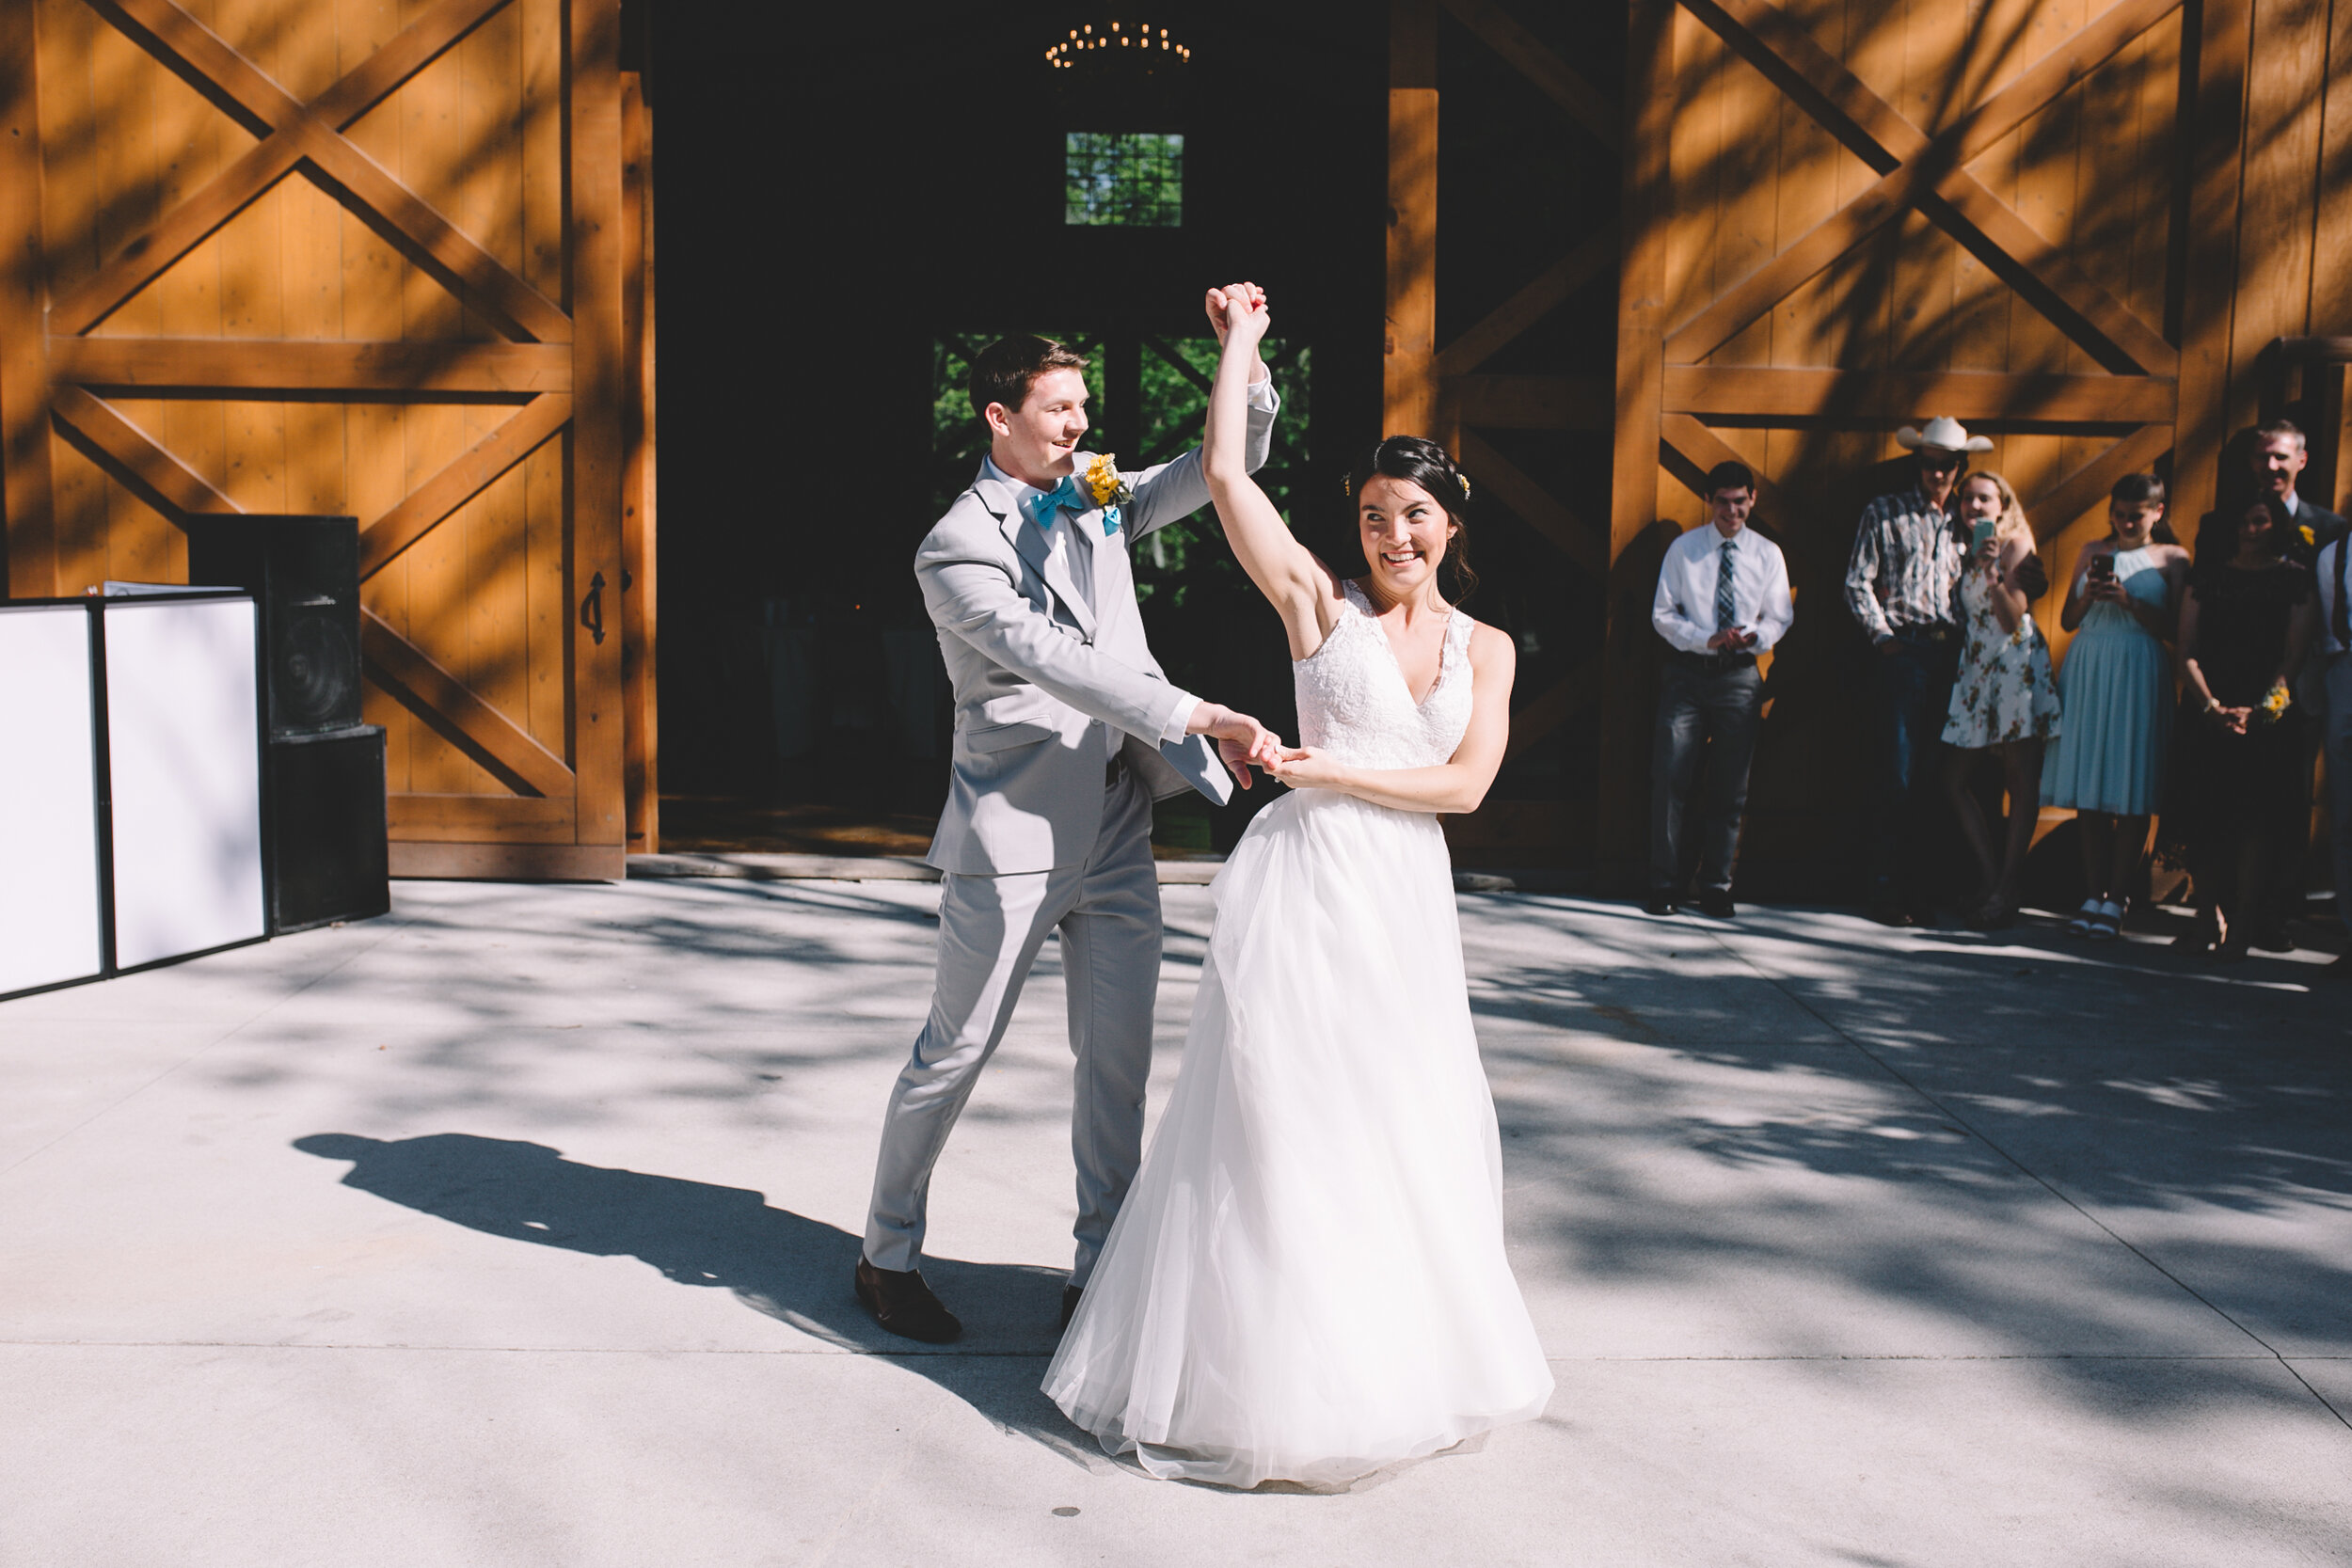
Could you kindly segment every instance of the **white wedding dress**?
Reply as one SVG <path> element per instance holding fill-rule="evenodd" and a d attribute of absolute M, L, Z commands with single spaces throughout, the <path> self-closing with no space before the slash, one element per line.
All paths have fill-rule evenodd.
<path fill-rule="evenodd" d="M 1216 916 L 1176 1089 L 1043 1385 L 1051 1399 L 1114 1454 L 1132 1451 L 1150 1473 L 1247 1488 L 1273 1478 L 1327 1488 L 1542 1412 L 1554 1385 L 1503 1250 L 1497 1123 L 1469 1012 L 1449 856 L 1435 816 L 1392 810 L 1324 789 L 1296 790 L 1256 816 L 1214 883 Z M 1452 615 L 1436 686 L 1418 706 L 1371 608 L 1353 588 L 1323 646 L 1294 667 L 1302 740 L 1346 764 L 1380 769 L 1436 766 L 1451 758 L 1471 716 L 1470 618 Z"/>

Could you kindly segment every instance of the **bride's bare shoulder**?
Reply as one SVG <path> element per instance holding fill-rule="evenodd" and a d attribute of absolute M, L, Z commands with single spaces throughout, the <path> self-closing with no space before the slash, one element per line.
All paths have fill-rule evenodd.
<path fill-rule="evenodd" d="M 1515 669 L 1517 650 L 1515 640 L 1500 627 L 1472 619 L 1469 650 L 1473 668 L 1478 671 L 1506 673 Z"/>

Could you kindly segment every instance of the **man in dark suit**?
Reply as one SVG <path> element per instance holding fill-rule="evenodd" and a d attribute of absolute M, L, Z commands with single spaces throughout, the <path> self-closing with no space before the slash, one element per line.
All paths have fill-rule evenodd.
<path fill-rule="evenodd" d="M 2291 521 L 2285 555 L 2307 569 L 2313 569 L 2320 553 L 2352 529 L 2344 517 L 2299 495 L 2296 486 L 2309 460 L 2306 434 L 2293 422 L 2280 418 L 2258 427 L 2250 455 L 2255 497 L 2276 497 L 2285 507 Z M 2293 697 L 2313 720 L 2304 727 L 2314 764 L 2328 727 L 2328 703 L 2325 658 L 2312 658 L 2297 678 Z M 2300 814 L 2293 836 L 2293 863 L 2280 881 L 2280 926 L 2303 912 L 2308 877 L 2309 809 Z M 2201 518 L 2198 538 L 2200 551 L 2209 538 L 2225 552 L 2234 545 L 2234 521 L 2217 510 Z M 2352 824 L 2330 823 L 2331 833 L 2352 831 Z M 2352 895 L 2352 890 L 2339 890 L 2339 898 Z"/>
<path fill-rule="evenodd" d="M 2276 496 L 2286 508 L 2292 524 L 2286 548 L 2287 557 L 2309 569 L 2312 567 L 2320 551 L 2348 531 L 2346 518 L 2298 494 L 2297 483 L 2310 460 L 2305 433 L 2295 423 L 2280 418 L 2258 428 L 2250 456 L 2255 496 Z M 2201 519 L 2198 538 L 2201 545 L 2209 526 L 2218 528 L 2212 536 L 2225 552 L 2234 547 L 2234 518 L 2223 519 L 2217 510 Z"/>

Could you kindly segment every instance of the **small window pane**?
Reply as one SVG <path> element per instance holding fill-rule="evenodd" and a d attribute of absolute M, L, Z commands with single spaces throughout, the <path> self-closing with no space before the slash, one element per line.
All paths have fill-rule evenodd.
<path fill-rule="evenodd" d="M 1066 135 L 1066 224 L 1180 227 L 1182 215 L 1184 136 L 1176 134 L 1122 134 L 1073 132 Z"/>

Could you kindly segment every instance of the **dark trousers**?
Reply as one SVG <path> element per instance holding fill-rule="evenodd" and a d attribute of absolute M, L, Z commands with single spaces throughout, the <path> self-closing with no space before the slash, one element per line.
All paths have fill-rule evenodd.
<path fill-rule="evenodd" d="M 1931 825 L 1939 818 L 1939 768 L 1943 748 L 1940 736 L 1947 721 L 1960 652 L 1958 634 L 1940 641 L 1909 632 L 1898 633 L 1892 651 L 1873 650 L 1871 686 L 1877 772 L 1871 839 L 1871 865 L 1875 899 L 1921 903 L 1928 895 Z"/>
<path fill-rule="evenodd" d="M 1752 759 L 1760 720 L 1762 679 L 1754 663 L 1712 671 L 1672 657 L 1662 670 L 1652 757 L 1651 888 L 1657 894 L 1676 897 L 1681 890 L 1687 814 L 1696 804 L 1700 891 L 1729 894 Z"/>

